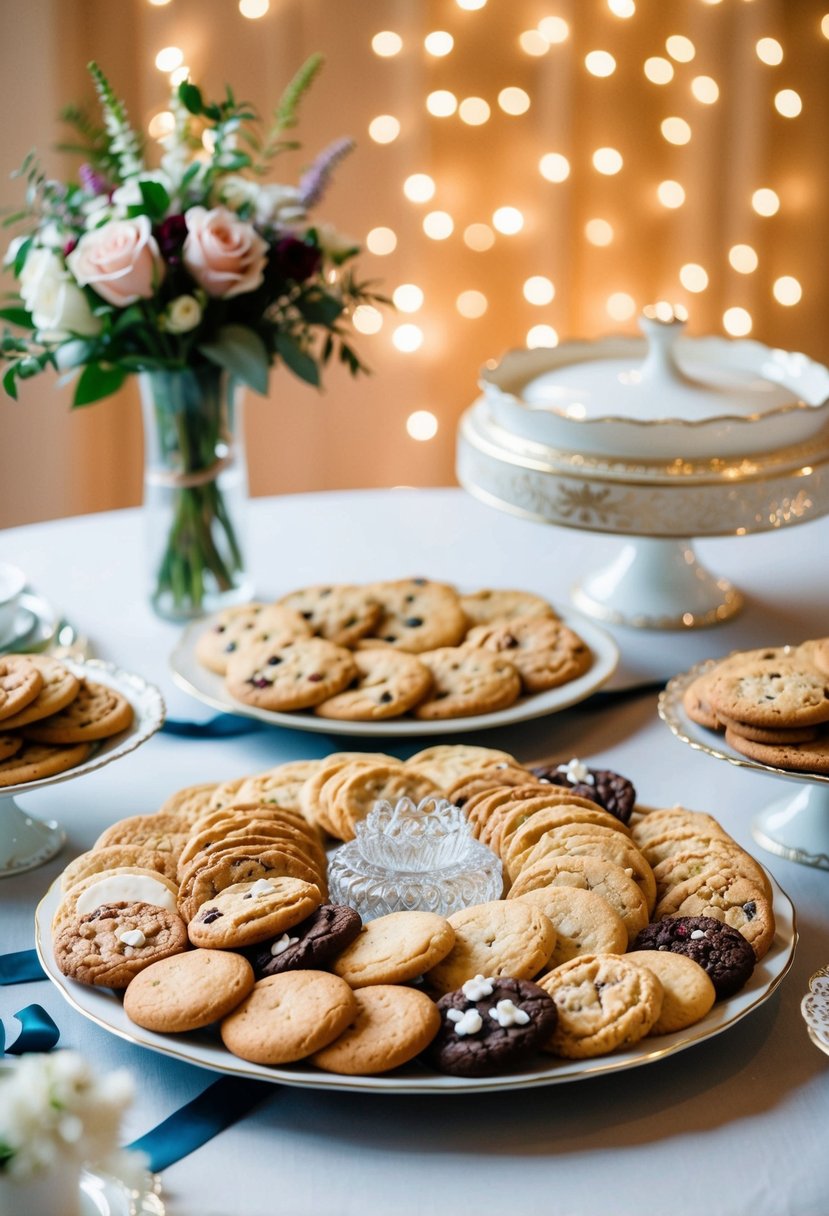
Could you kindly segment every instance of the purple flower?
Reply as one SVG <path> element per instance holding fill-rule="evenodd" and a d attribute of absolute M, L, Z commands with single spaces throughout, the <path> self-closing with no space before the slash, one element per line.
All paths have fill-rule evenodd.
<path fill-rule="evenodd" d="M 273 261 L 276 269 L 283 278 L 302 283 L 317 272 L 321 263 L 321 252 L 316 246 L 292 236 L 286 236 L 279 240 L 274 248 Z"/>
<path fill-rule="evenodd" d="M 301 202 L 306 209 L 313 207 L 321 200 L 336 165 L 354 149 L 355 143 L 351 138 L 340 138 L 322 151 L 308 170 L 301 178 L 299 184 L 299 191 Z"/>
<path fill-rule="evenodd" d="M 109 183 L 87 163 L 82 163 L 78 171 L 80 183 L 86 193 L 94 196 L 103 195 L 108 195 L 111 188 Z"/>

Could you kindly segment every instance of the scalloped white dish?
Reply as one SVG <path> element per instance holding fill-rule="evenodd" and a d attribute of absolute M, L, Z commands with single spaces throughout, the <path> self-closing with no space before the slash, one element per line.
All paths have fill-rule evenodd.
<path fill-rule="evenodd" d="M 345 721 L 316 717 L 312 711 L 278 712 L 265 710 L 236 701 L 226 691 L 223 678 L 199 664 L 195 652 L 198 637 L 206 627 L 205 621 L 195 622 L 186 628 L 170 657 L 170 663 L 176 684 L 204 703 L 223 712 L 252 718 L 270 725 L 331 735 L 342 735 L 380 738 L 429 736 L 468 733 L 509 725 L 560 711 L 585 699 L 604 685 L 614 673 L 619 661 L 619 651 L 611 636 L 585 618 L 556 609 L 562 621 L 580 635 L 593 651 L 594 663 L 584 675 L 546 692 L 522 697 L 507 709 L 497 712 L 460 718 L 425 721 L 403 717 L 374 722 Z"/>
<path fill-rule="evenodd" d="M 692 394 L 680 392 L 679 380 L 665 379 L 664 413 L 657 417 L 637 417 L 630 389 L 640 383 L 632 366 L 643 361 L 649 348 L 644 338 L 611 337 L 594 341 L 567 342 L 553 349 L 513 350 L 483 370 L 480 383 L 492 419 L 507 431 L 528 441 L 557 449 L 645 460 L 734 458 L 829 439 L 829 370 L 805 355 L 767 347 L 752 340 L 735 341 L 716 337 L 677 339 L 675 347 L 679 371 L 701 388 L 713 386 L 720 391 L 722 406 L 712 407 L 710 393 L 700 395 L 705 402 L 695 413 L 688 404 Z M 754 412 L 738 408 L 739 388 L 768 386 L 768 407 L 763 409 L 761 392 Z M 545 379 L 565 375 L 572 366 L 572 383 L 546 386 Z M 578 368 L 592 367 L 592 375 L 581 385 Z M 607 380 L 601 393 L 595 385 L 604 372 Z"/>
<path fill-rule="evenodd" d="M 791 966 L 797 941 L 795 911 L 789 898 L 769 875 L 774 893 L 774 908 L 777 930 L 771 949 L 759 963 L 747 985 L 733 997 L 717 1003 L 706 1017 L 686 1031 L 645 1039 L 627 1050 L 589 1060 L 568 1060 L 543 1057 L 521 1071 L 494 1077 L 469 1078 L 448 1076 L 419 1064 L 411 1064 L 388 1075 L 354 1077 L 327 1073 L 302 1064 L 278 1068 L 252 1064 L 228 1053 L 217 1034 L 208 1031 L 167 1036 L 147 1031 L 131 1022 L 124 1012 L 121 996 L 109 990 L 86 987 L 70 980 L 58 970 L 52 951 L 50 925 L 62 892 L 57 879 L 36 910 L 35 920 L 36 944 L 39 958 L 50 979 L 73 1008 L 107 1031 L 134 1044 L 209 1070 L 304 1088 L 378 1094 L 453 1094 L 524 1089 L 578 1081 L 652 1063 L 708 1040 L 731 1027 L 769 1000 Z"/>

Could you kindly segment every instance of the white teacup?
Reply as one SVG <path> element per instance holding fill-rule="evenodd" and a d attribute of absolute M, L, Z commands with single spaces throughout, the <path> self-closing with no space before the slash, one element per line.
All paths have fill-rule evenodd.
<path fill-rule="evenodd" d="M 26 585 L 26 577 L 22 570 L 13 565 L 0 562 L 0 645 L 9 640 L 12 634 L 19 604 L 20 597 Z"/>

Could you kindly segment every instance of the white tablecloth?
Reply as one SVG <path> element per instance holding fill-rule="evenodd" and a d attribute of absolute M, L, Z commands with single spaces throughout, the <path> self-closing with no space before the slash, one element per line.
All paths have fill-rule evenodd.
<path fill-rule="evenodd" d="M 657 717 L 654 694 L 610 703 L 590 702 L 556 716 L 472 737 L 473 741 L 509 749 L 523 760 L 578 755 L 617 769 L 634 779 L 642 802 L 709 809 L 764 862 L 796 904 L 801 939 L 793 968 L 774 997 L 731 1030 L 664 1061 L 615 1075 L 534 1091 L 448 1098 L 339 1095 L 279 1087 L 255 1112 L 164 1173 L 165 1194 L 172 1216 L 371 1216 L 493 1212 L 541 1216 L 638 1216 L 654 1206 L 678 1216 L 824 1216 L 829 1210 L 826 1129 L 829 1125 L 829 1061 L 809 1043 L 798 1009 L 810 974 L 829 961 L 829 875 L 761 852 L 750 837 L 753 814 L 780 791 L 778 782 L 711 759 L 677 742 Z M 353 581 L 421 573 L 467 586 L 512 585 L 533 589 L 566 605 L 569 583 L 612 553 L 619 541 L 525 523 L 479 505 L 457 490 L 396 490 L 305 495 L 252 503 L 249 552 L 258 590 L 263 596 L 321 580 Z M 0 532 L 0 558 L 25 567 L 33 585 L 89 636 L 97 653 L 160 684 L 172 717 L 207 718 L 211 714 L 174 687 L 166 662 L 179 630 L 154 618 L 145 603 L 141 513 L 119 512 Z M 70 834 L 65 853 L 46 867 L 0 882 L 0 950 L 25 949 L 33 944 L 32 917 L 36 902 L 69 858 L 84 850 L 112 819 L 155 809 L 175 788 L 260 771 L 276 763 L 353 746 L 348 740 L 274 729 L 220 742 L 158 735 L 134 754 L 89 776 L 21 799 L 32 814 L 60 819 Z M 829 519 L 775 534 L 700 544 L 700 557 L 747 593 L 747 610 L 727 627 L 687 634 L 615 630 L 624 656 L 618 684 L 666 677 L 701 658 L 739 647 L 781 643 L 829 632 Z M 11 1035 L 13 1011 L 36 1000 L 59 1022 L 64 1045 L 78 1048 L 104 1067 L 129 1066 L 141 1087 L 124 1132 L 129 1139 L 146 1131 L 203 1089 L 213 1075 L 123 1042 L 75 1013 L 47 981 L 0 990 L 0 1013 Z M 383 747 L 404 757 L 426 743 L 393 741 Z"/>

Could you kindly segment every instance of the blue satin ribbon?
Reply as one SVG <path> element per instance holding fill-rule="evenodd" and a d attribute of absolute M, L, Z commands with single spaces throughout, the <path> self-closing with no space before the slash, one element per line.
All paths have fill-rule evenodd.
<path fill-rule="evenodd" d="M 175 1112 L 156 1127 L 126 1147 L 142 1152 L 149 1158 L 149 1168 L 154 1172 L 160 1172 L 197 1149 L 251 1111 L 273 1088 L 270 1084 L 234 1077 L 225 1077 L 213 1083 L 193 1100 Z"/>
<path fill-rule="evenodd" d="M 250 733 L 260 730 L 263 724 L 252 719 L 230 714 L 221 714 L 203 722 L 167 718 L 161 728 L 163 732 L 182 737 L 201 738 L 226 738 Z"/>
<path fill-rule="evenodd" d="M 18 983 L 31 982 L 45 979 L 46 975 L 39 961 L 35 949 L 31 949 L 0 955 L 0 986 L 12 985 Z"/>
<path fill-rule="evenodd" d="M 22 1029 L 18 1037 L 10 1046 L 6 1046 L 4 1027 L 0 1021 L 0 1054 L 21 1055 L 28 1052 L 46 1052 L 54 1048 L 59 1040 L 60 1033 L 53 1019 L 40 1005 L 33 1004 L 14 1014 L 15 1019 L 20 1022 Z"/>

